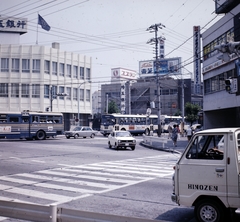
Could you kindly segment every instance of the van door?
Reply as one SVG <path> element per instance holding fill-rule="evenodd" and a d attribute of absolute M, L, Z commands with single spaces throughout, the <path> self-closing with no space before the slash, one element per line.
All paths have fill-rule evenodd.
<path fill-rule="evenodd" d="M 233 134 L 229 134 L 228 136 L 228 140 L 227 147 L 229 148 L 228 150 L 227 171 L 227 177 L 228 197 L 228 203 L 231 208 L 239 208 L 240 206 L 240 169 L 239 171 L 240 165 L 240 135 L 239 130 L 235 135 L 237 139 L 234 138 Z M 225 140 L 224 143 L 225 145 Z"/>
<path fill-rule="evenodd" d="M 226 141 L 225 135 L 217 135 L 202 134 L 198 135 L 195 135 L 192 141 L 188 146 L 184 154 L 179 162 L 178 171 L 178 191 L 180 195 L 180 203 L 187 206 L 191 206 L 194 201 L 198 196 L 202 195 L 206 195 L 217 196 L 226 199 L 226 155 L 224 155 L 225 147 L 223 147 L 223 151 L 217 149 L 217 146 L 220 140 L 224 137 L 224 141 Z"/>

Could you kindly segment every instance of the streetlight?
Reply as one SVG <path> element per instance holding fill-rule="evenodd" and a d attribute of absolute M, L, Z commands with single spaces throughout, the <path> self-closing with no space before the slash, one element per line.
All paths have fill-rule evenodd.
<path fill-rule="evenodd" d="M 158 29 L 161 29 L 166 26 L 162 25 L 164 24 L 158 23 L 160 24 L 155 24 L 150 26 L 146 31 L 149 31 L 150 33 L 155 32 L 155 38 L 150 39 L 147 43 L 148 44 L 155 44 L 155 60 L 156 72 L 157 82 L 156 80 L 157 85 L 157 89 L 158 105 L 158 135 L 160 138 L 161 134 L 161 108 L 160 93 L 160 89 L 159 72 L 159 64 L 158 47 L 158 43 L 161 39 L 160 37 L 159 39 L 157 35 Z"/>
<path fill-rule="evenodd" d="M 85 81 L 81 83 L 78 87 L 78 91 L 77 95 L 78 99 L 77 97 L 78 101 L 78 125 L 80 125 L 80 88 L 83 84 L 87 83 L 91 83 L 90 79 L 89 81 Z"/>

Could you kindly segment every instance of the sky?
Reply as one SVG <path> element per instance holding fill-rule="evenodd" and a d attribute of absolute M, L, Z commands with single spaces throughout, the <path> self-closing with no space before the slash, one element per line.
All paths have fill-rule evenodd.
<path fill-rule="evenodd" d="M 59 42 L 61 51 L 66 51 L 84 55 L 92 58 L 92 73 L 93 91 L 101 89 L 101 84 L 109 84 L 111 76 L 111 69 L 121 67 L 139 72 L 139 61 L 148 60 L 152 60 L 155 55 L 154 47 L 146 42 L 155 37 L 153 33 L 145 30 L 151 25 L 160 23 L 166 26 L 158 31 L 157 35 L 165 38 L 165 58 L 181 57 L 183 66 L 182 73 L 186 76 L 191 76 L 193 71 L 192 59 L 193 53 L 193 26 L 200 26 L 202 33 L 208 28 L 220 19 L 222 15 L 215 15 L 215 2 L 211 0 L 102 0 L 0 0 L 0 16 L 12 16 L 28 19 L 28 32 L 20 37 L 20 44 L 35 45 L 37 40 L 38 44 L 51 47 L 52 42 Z M 38 19 L 38 12 L 51 27 L 50 31 L 46 31 L 37 25 Z"/>

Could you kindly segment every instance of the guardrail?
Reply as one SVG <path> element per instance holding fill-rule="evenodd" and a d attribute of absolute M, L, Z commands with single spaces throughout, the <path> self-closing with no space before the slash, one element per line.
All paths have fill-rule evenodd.
<path fill-rule="evenodd" d="M 36 222 L 80 222 L 78 221 L 85 222 L 152 222 L 156 220 L 138 218 L 121 216 L 106 214 L 82 211 L 71 209 L 62 208 L 55 205 L 44 206 L 26 203 L 7 201 L 0 200 L 0 216 L 8 217 L 9 218 L 21 219 Z M 159 219 L 158 222 L 162 222 Z"/>
<path fill-rule="evenodd" d="M 161 137 L 147 136 L 143 134 L 143 140 L 145 144 L 149 144 L 151 146 L 153 145 L 153 141 L 154 142 L 162 143 L 162 148 L 165 148 L 165 144 L 168 142 L 167 138 Z"/>

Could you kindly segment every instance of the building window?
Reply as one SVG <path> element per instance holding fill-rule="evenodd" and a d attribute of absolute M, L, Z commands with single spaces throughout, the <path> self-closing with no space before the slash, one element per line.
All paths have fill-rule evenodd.
<path fill-rule="evenodd" d="M 52 85 L 51 87 L 52 99 L 56 99 L 57 97 L 57 86 Z"/>
<path fill-rule="evenodd" d="M 169 95 L 169 89 L 163 89 L 162 91 L 162 95 Z"/>
<path fill-rule="evenodd" d="M 71 100 L 71 87 L 67 87 L 66 89 L 66 93 L 67 93 L 66 99 Z"/>
<path fill-rule="evenodd" d="M 30 71 L 30 59 L 22 59 L 22 72 L 27 73 L 31 72 Z"/>
<path fill-rule="evenodd" d="M 78 98 L 77 92 L 77 88 L 73 88 L 73 100 L 77 100 Z"/>
<path fill-rule="evenodd" d="M 73 78 L 77 78 L 76 79 L 78 78 L 78 67 L 77 66 L 73 66 Z"/>
<path fill-rule="evenodd" d="M 57 70 L 58 72 L 57 67 L 57 62 L 52 62 L 52 75 L 57 75 Z"/>
<path fill-rule="evenodd" d="M 1 71 L 4 72 L 8 72 L 9 70 L 9 59 L 7 58 L 1 58 Z"/>
<path fill-rule="evenodd" d="M 91 98 L 90 91 L 90 90 L 86 90 L 86 101 L 90 101 L 90 96 Z"/>
<path fill-rule="evenodd" d="M 87 68 L 86 71 L 86 79 L 89 80 L 90 80 L 91 77 L 90 68 Z"/>
<path fill-rule="evenodd" d="M 80 67 L 80 79 L 84 79 L 84 67 Z"/>
<path fill-rule="evenodd" d="M 65 87 L 61 86 L 59 88 L 59 93 L 64 93 L 64 88 Z M 64 100 L 64 96 L 59 96 L 59 99 Z"/>
<path fill-rule="evenodd" d="M 80 101 L 84 101 L 84 89 L 80 89 Z"/>
<path fill-rule="evenodd" d="M 49 85 L 44 85 L 44 98 L 49 98 L 50 90 L 50 89 Z"/>
<path fill-rule="evenodd" d="M 21 89 L 21 97 L 26 98 L 30 97 L 29 96 L 29 84 L 22 84 Z"/>
<path fill-rule="evenodd" d="M 59 74 L 60 76 L 64 76 L 64 65 L 65 64 L 61 63 L 59 65 Z"/>
<path fill-rule="evenodd" d="M 210 88 L 211 84 L 211 79 L 208 79 L 204 81 L 204 92 L 205 94 L 209 94 L 211 91 L 211 86 Z"/>
<path fill-rule="evenodd" d="M 170 94 L 173 95 L 177 94 L 178 93 L 177 89 L 170 89 Z"/>
<path fill-rule="evenodd" d="M 46 60 L 44 62 L 44 72 L 48 74 L 50 73 L 50 61 Z"/>
<path fill-rule="evenodd" d="M 35 98 L 40 98 L 40 84 L 32 84 L 32 97 Z"/>
<path fill-rule="evenodd" d="M 12 83 L 11 86 L 11 97 L 19 97 L 19 84 L 17 83 Z"/>
<path fill-rule="evenodd" d="M 35 73 L 40 73 L 40 60 L 38 59 L 34 59 L 31 61 L 33 61 L 32 65 L 33 64 L 32 72 Z"/>
<path fill-rule="evenodd" d="M 20 62 L 19 64 L 19 59 L 13 58 L 12 61 L 12 72 L 19 72 L 19 68 Z"/>
<path fill-rule="evenodd" d="M 8 97 L 8 83 L 0 83 L 0 97 Z"/>
<path fill-rule="evenodd" d="M 67 76 L 70 77 L 71 77 L 71 65 L 67 64 Z"/>

